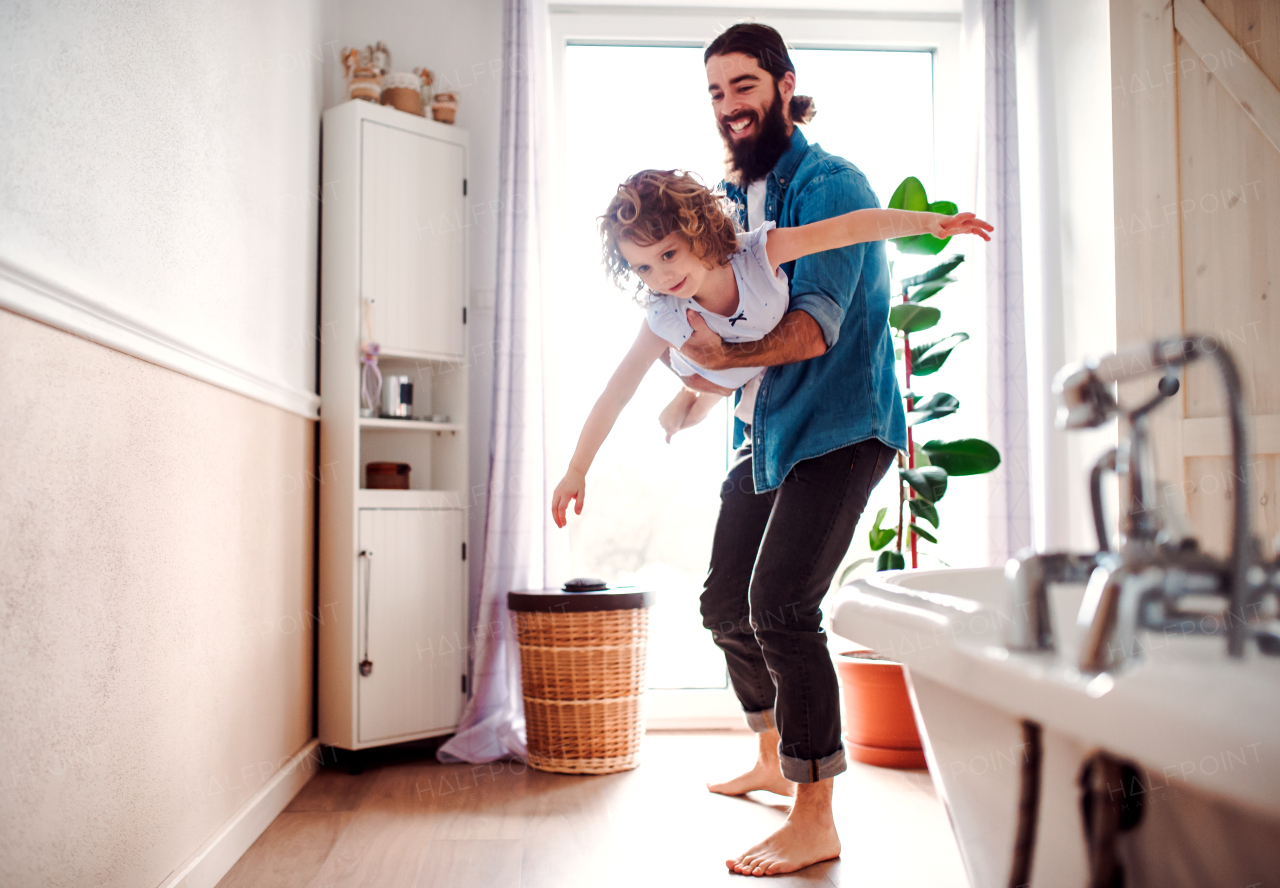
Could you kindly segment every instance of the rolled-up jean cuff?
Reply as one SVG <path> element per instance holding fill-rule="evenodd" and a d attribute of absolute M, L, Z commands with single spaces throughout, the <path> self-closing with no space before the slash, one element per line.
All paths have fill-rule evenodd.
<path fill-rule="evenodd" d="M 781 771 L 786 779 L 796 783 L 811 783 L 831 778 L 847 770 L 847 763 L 843 747 L 834 753 L 820 759 L 813 760 L 796 758 L 780 754 Z"/>
<path fill-rule="evenodd" d="M 748 725 L 751 730 L 756 733 L 764 733 L 776 729 L 776 724 L 774 718 L 774 708 L 753 712 L 751 711 L 743 711 Z"/>

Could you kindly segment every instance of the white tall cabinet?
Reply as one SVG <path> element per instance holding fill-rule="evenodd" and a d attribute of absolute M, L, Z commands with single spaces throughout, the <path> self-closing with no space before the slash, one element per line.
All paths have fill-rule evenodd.
<path fill-rule="evenodd" d="M 351 101 L 325 111 L 323 125 L 320 355 L 320 478 L 319 739 L 325 744 L 352 750 L 450 733 L 455 730 L 465 693 L 466 657 L 467 528 L 466 199 L 467 132 L 369 102 Z M 437 416 L 437 421 L 370 418 L 360 416 L 360 342 L 366 301 L 382 374 L 409 375 L 414 385 L 414 416 Z M 410 464 L 410 490 L 366 490 L 366 465 L 379 460 Z"/>

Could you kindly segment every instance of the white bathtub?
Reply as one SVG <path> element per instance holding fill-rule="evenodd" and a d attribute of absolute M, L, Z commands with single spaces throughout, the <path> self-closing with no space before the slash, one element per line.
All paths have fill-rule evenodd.
<path fill-rule="evenodd" d="M 907 667 L 916 715 L 934 783 L 947 808 L 973 887 L 1008 886 L 1014 847 L 1024 746 L 1021 720 L 1032 719 L 1043 727 L 1043 776 L 1031 885 L 1085 887 L 1088 878 L 1078 779 L 1083 761 L 1099 749 L 1137 765 L 1128 788 L 1142 805 L 1142 821 L 1117 842 L 1128 888 L 1142 885 L 1237 888 L 1280 881 L 1280 658 L 1252 655 L 1241 661 L 1228 660 L 1222 638 L 1142 636 L 1146 656 L 1116 675 L 1083 676 L 1075 670 L 1075 615 L 1084 587 L 1055 586 L 1050 589 L 1053 622 L 1061 650 L 1055 653 L 1011 653 L 1002 646 L 1002 626 L 1010 620 L 1002 569 L 882 572 L 842 588 L 831 618 L 833 632 L 901 662 Z"/>

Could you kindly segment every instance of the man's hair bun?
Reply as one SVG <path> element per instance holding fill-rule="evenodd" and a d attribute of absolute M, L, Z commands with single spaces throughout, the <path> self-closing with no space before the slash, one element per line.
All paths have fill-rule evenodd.
<path fill-rule="evenodd" d="M 816 103 L 812 97 L 798 94 L 791 98 L 789 106 L 789 112 L 792 122 L 800 124 L 808 124 L 816 114 Z"/>

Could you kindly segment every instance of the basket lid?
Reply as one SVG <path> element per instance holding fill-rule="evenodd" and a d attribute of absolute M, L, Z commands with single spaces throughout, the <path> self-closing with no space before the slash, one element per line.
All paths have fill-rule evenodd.
<path fill-rule="evenodd" d="M 608 590 L 588 592 L 569 592 L 559 589 L 513 591 L 508 593 L 508 607 L 510 611 L 532 612 L 573 613 L 648 608 L 656 602 L 654 592 L 631 589 Z"/>

